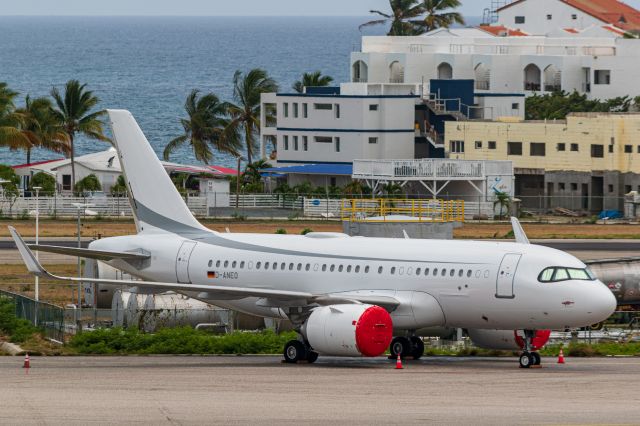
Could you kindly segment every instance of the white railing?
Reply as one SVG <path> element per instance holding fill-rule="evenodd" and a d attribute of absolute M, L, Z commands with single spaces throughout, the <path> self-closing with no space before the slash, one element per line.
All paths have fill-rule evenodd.
<path fill-rule="evenodd" d="M 354 160 L 353 167 L 353 179 L 371 179 L 442 180 L 482 180 L 489 175 L 509 175 L 513 173 L 511 161 L 481 161 L 438 159 L 423 159 L 421 160 Z"/>

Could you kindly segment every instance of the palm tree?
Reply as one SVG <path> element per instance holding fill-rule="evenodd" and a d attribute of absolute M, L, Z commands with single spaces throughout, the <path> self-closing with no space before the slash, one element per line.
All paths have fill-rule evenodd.
<path fill-rule="evenodd" d="M 391 13 L 386 13 L 376 10 L 370 10 L 370 13 L 380 15 L 382 19 L 373 20 L 364 24 L 360 25 L 360 29 L 368 26 L 392 23 L 387 36 L 413 36 L 422 34 L 423 32 L 420 25 L 416 25 L 414 20 L 424 13 L 423 5 L 417 0 L 389 0 Z"/>
<path fill-rule="evenodd" d="M 294 83 L 291 87 L 298 93 L 303 93 L 305 87 L 326 87 L 333 82 L 333 78 L 326 75 L 322 75 L 321 71 L 316 71 L 312 73 L 304 73 L 301 80 Z"/>
<path fill-rule="evenodd" d="M 50 99 L 43 97 L 32 99 L 27 95 L 25 99 L 25 106 L 17 110 L 17 113 L 21 114 L 23 118 L 23 122 L 20 128 L 28 142 L 21 147 L 26 150 L 27 156 L 26 161 L 29 165 L 31 161 L 31 149 L 37 147 L 44 148 L 54 152 L 61 153 L 68 155 L 70 151 L 69 135 L 64 130 L 61 123 L 54 115 L 52 111 L 52 103 Z"/>
<path fill-rule="evenodd" d="M 243 132 L 245 141 L 247 154 L 247 162 L 251 165 L 255 144 L 255 137 L 259 130 L 260 126 L 260 94 L 265 93 L 275 92 L 279 89 L 276 83 L 264 70 L 258 68 L 251 70 L 245 74 L 240 71 L 236 71 L 233 78 L 234 88 L 233 96 L 235 103 L 229 103 L 229 113 L 233 116 L 228 128 L 230 132 L 239 134 Z"/>
<path fill-rule="evenodd" d="M 190 144 L 197 160 L 207 164 L 213 159 L 212 147 L 219 151 L 228 153 L 237 157 L 241 146 L 240 140 L 236 133 L 227 130 L 230 120 L 228 116 L 228 107 L 226 103 L 221 102 L 215 94 L 211 93 L 201 96 L 199 90 L 192 90 L 186 99 L 184 107 L 188 117 L 180 120 L 184 131 L 182 135 L 175 138 L 168 143 L 163 152 L 164 161 L 168 161 L 172 152 L 186 143 Z"/>
<path fill-rule="evenodd" d="M 69 142 L 69 153 L 71 161 L 72 177 L 71 187 L 75 188 L 75 162 L 74 164 L 75 150 L 74 141 L 77 134 L 82 134 L 92 139 L 104 141 L 110 141 L 103 133 L 103 122 L 99 119 L 107 112 L 103 110 L 95 112 L 90 112 L 99 102 L 99 98 L 94 95 L 92 91 L 86 89 L 86 84 L 81 84 L 76 80 L 71 80 L 66 83 L 63 96 L 55 86 L 51 91 L 51 95 L 56 103 L 57 108 L 52 110 L 53 116 L 61 123 L 63 130 L 67 133 Z"/>
<path fill-rule="evenodd" d="M 461 6 L 460 0 L 423 0 L 421 6 L 425 15 L 424 19 L 420 22 L 416 22 L 423 30 L 424 32 L 428 32 L 438 28 L 448 28 L 455 23 L 463 25 L 465 24 L 463 16 L 458 12 L 450 11 Z"/>
<path fill-rule="evenodd" d="M 15 111 L 15 107 L 14 100 L 18 93 L 10 89 L 6 83 L 0 81 L 0 146 L 8 147 L 12 149 L 18 149 L 29 143 L 28 140 L 18 127 L 23 123 L 24 118 L 21 114 Z"/>

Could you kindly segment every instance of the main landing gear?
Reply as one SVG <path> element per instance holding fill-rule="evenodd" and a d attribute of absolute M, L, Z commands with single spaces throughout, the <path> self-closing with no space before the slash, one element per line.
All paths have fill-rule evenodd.
<path fill-rule="evenodd" d="M 521 354 L 519 358 L 519 364 L 521 368 L 529 368 L 533 366 L 541 366 L 541 357 L 537 351 L 535 351 L 535 348 L 532 343 L 535 336 L 535 330 L 524 330 L 525 337 L 524 338 L 524 350 Z"/>
<path fill-rule="evenodd" d="M 413 358 L 415 360 L 420 359 L 424 353 L 424 343 L 419 337 L 415 336 L 405 337 L 399 336 L 393 338 L 389 348 L 390 354 L 390 359 L 396 359 L 399 354 L 402 359 L 409 357 Z"/>
<path fill-rule="evenodd" d="M 284 354 L 284 363 L 296 363 L 300 362 L 305 361 L 309 363 L 314 363 L 318 357 L 318 353 L 312 350 L 312 348 L 307 344 L 299 340 L 290 340 L 285 346 L 283 356 Z"/>

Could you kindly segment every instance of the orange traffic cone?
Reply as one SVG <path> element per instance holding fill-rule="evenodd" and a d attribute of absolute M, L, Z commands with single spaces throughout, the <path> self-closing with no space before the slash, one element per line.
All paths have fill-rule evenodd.
<path fill-rule="evenodd" d="M 398 354 L 397 357 L 395 369 L 403 369 L 402 362 L 400 354 Z"/>
<path fill-rule="evenodd" d="M 23 368 L 28 369 L 30 368 L 30 360 L 28 352 L 25 356 L 23 367 Z"/>
<path fill-rule="evenodd" d="M 561 347 L 559 354 L 557 363 L 560 364 L 564 364 L 565 362 L 563 351 L 563 350 Z"/>

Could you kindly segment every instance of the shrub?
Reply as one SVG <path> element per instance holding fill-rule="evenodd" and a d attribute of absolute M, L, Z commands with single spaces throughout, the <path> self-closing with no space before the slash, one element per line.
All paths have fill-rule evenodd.
<path fill-rule="evenodd" d="M 110 192 L 112 196 L 125 196 L 127 192 L 127 190 L 125 180 L 123 175 L 119 175 L 117 179 L 115 184 L 111 187 Z"/>
<path fill-rule="evenodd" d="M 74 189 L 75 195 L 81 195 L 85 192 L 101 191 L 102 187 L 96 175 L 94 174 L 90 174 L 76 183 Z"/>
<path fill-rule="evenodd" d="M 34 187 L 40 187 L 42 188 L 39 192 L 40 195 L 47 196 L 51 196 L 55 194 L 56 188 L 56 181 L 54 177 L 46 173 L 42 172 L 37 172 L 39 173 L 34 174 L 30 181 L 29 186 L 29 190 L 35 195 Z"/>
<path fill-rule="evenodd" d="M 286 229 L 280 228 L 275 231 L 276 234 L 287 234 L 287 233 Z"/>
<path fill-rule="evenodd" d="M 306 234 L 314 232 L 311 228 L 306 228 L 302 230 L 300 234 L 302 235 L 306 235 Z"/>
<path fill-rule="evenodd" d="M 39 330 L 32 325 L 29 321 L 15 317 L 15 304 L 11 299 L 4 297 L 0 297 L 0 332 L 9 336 L 11 342 L 16 343 L 22 343 Z"/>

